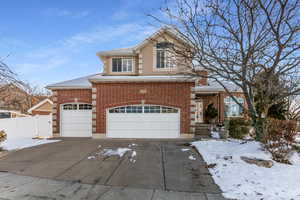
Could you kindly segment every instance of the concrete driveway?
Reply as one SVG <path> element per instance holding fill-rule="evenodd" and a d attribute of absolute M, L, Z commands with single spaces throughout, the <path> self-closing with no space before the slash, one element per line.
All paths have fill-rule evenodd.
<path fill-rule="evenodd" d="M 104 140 L 82 139 L 65 139 L 60 142 L 24 149 L 10 154 L 0 160 L 0 171 L 12 173 L 18 175 L 42 178 L 53 181 L 67 181 L 80 184 L 84 184 L 102 187 L 125 188 L 133 188 L 151 191 L 167 191 L 204 194 L 203 199 L 221 199 L 220 190 L 213 180 L 208 171 L 205 167 L 205 163 L 199 154 L 192 148 L 184 144 L 189 141 L 175 140 L 171 141 L 143 140 Z M 103 156 L 103 150 L 108 149 L 116 150 L 118 148 L 130 148 L 123 157 L 115 156 Z M 136 156 L 132 157 L 134 151 L 136 152 Z"/>

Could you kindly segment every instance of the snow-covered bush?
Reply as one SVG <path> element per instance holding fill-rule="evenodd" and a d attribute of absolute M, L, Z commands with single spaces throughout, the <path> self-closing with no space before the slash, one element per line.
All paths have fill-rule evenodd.
<path fill-rule="evenodd" d="M 267 134 L 264 139 L 264 143 L 267 150 L 272 154 L 272 158 L 276 161 L 283 163 L 291 164 L 290 163 L 289 158 L 293 150 L 294 150 L 293 145 L 295 142 L 295 138 L 297 134 L 296 129 L 296 124 L 294 121 L 288 120 L 269 119 L 267 125 Z"/>
<path fill-rule="evenodd" d="M 242 118 L 230 118 L 226 124 L 226 128 L 227 128 L 229 132 L 229 136 L 233 138 L 239 139 L 243 139 L 248 133 L 249 135 L 249 123 L 246 119 Z"/>

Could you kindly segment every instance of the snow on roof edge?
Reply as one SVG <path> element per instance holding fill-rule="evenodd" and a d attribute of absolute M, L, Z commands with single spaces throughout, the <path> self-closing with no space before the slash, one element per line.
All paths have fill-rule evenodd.
<path fill-rule="evenodd" d="M 93 74 L 86 76 L 80 77 L 73 79 L 72 79 L 65 81 L 59 82 L 52 84 L 47 85 L 45 88 L 50 89 L 57 89 L 61 88 L 68 89 L 75 89 L 79 88 L 79 89 L 83 88 L 86 89 L 91 88 L 92 85 L 91 84 L 89 81 L 89 77 L 90 77 L 101 74 L 103 73 L 95 73 L 97 74 Z"/>

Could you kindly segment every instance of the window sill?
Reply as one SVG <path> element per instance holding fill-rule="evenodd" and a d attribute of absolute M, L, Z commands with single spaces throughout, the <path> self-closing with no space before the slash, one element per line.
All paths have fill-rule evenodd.
<path fill-rule="evenodd" d="M 240 116 L 227 116 L 224 118 L 240 118 L 245 116 L 242 115 Z"/>
<path fill-rule="evenodd" d="M 133 75 L 136 73 L 134 72 L 111 72 L 107 73 L 107 75 Z"/>
<path fill-rule="evenodd" d="M 178 68 L 175 67 L 171 68 L 158 68 L 154 66 L 154 68 L 153 66 L 154 71 L 174 71 Z"/>

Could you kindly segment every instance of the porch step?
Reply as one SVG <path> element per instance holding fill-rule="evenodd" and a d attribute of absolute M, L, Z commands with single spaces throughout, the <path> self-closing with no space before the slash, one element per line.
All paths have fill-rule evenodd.
<path fill-rule="evenodd" d="M 211 137 L 210 131 L 211 125 L 209 124 L 203 124 L 197 123 L 195 129 L 195 139 L 211 138 L 209 137 Z"/>

